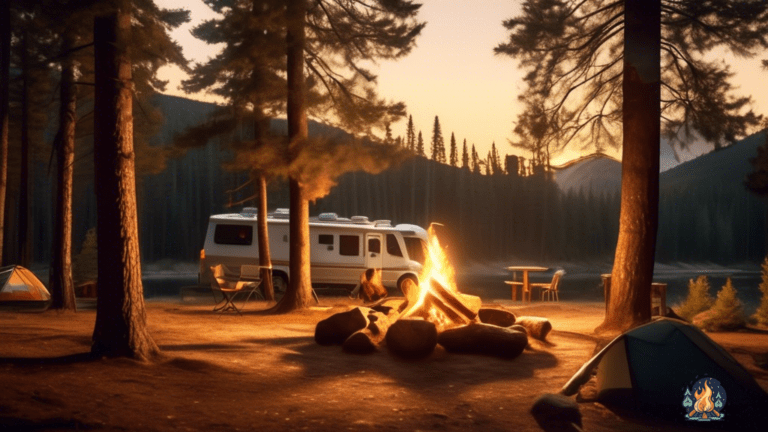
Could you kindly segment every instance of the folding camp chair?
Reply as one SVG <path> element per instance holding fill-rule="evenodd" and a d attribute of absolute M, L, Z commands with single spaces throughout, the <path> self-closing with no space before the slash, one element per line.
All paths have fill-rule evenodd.
<path fill-rule="evenodd" d="M 212 266 L 211 288 L 215 298 L 215 293 L 220 292 L 222 297 L 212 309 L 217 312 L 222 312 L 233 311 L 241 314 L 242 309 L 250 298 L 254 295 L 260 296 L 258 289 L 261 280 L 259 271 L 255 271 L 254 268 L 260 270 L 261 266 L 242 266 L 245 270 L 245 279 L 243 279 L 243 270 L 241 267 L 241 275 L 237 277 L 226 273 L 226 267 L 222 265 Z M 239 308 L 235 302 L 236 298 L 245 294 L 245 298 Z"/>
<path fill-rule="evenodd" d="M 549 301 L 556 300 L 554 301 L 559 301 L 559 290 L 558 290 L 561 277 L 565 274 L 565 270 L 559 270 L 554 273 L 552 281 L 548 283 L 537 283 L 531 284 L 531 288 L 541 288 L 541 300 L 543 301 L 546 296 Z"/>

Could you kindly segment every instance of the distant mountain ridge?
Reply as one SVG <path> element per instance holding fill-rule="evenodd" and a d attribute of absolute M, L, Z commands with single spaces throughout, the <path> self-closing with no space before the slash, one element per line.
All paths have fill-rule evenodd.
<path fill-rule="evenodd" d="M 765 143 L 766 130 L 754 134 L 718 151 L 713 151 L 677 165 L 660 173 L 660 189 L 667 190 L 678 187 L 682 188 L 705 184 L 726 184 L 740 187 L 748 173 L 753 170 L 749 160 L 757 155 L 757 147 Z M 591 190 L 593 194 L 598 194 L 619 192 L 621 185 L 621 162 L 607 155 L 598 153 L 580 158 L 555 168 L 555 180 L 562 192 L 577 192 L 582 189 L 586 193 Z"/>

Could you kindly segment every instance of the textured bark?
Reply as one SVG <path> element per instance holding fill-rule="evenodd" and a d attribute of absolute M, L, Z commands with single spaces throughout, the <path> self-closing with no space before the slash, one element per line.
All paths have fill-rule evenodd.
<path fill-rule="evenodd" d="M 9 104 L 9 75 L 11 36 L 10 25 L 10 1 L 4 0 L 0 6 L 0 264 L 6 264 L 3 260 L 4 235 L 5 223 L 5 204 L 7 188 L 7 160 L 8 156 Z"/>
<path fill-rule="evenodd" d="M 52 266 L 49 284 L 51 290 L 52 300 L 51 308 L 63 310 L 76 310 L 75 294 L 72 276 L 72 257 L 71 253 L 72 223 L 73 166 L 74 160 L 77 93 L 77 87 L 75 81 L 75 65 L 71 54 L 67 54 L 62 64 L 62 71 L 60 87 L 59 130 L 55 141 L 57 161 L 58 192 L 56 196 L 56 214 L 54 224 L 54 241 L 52 255 Z M 74 37 L 69 32 L 64 36 L 65 40 L 63 51 L 67 52 L 76 45 Z"/>
<path fill-rule="evenodd" d="M 287 50 L 287 115 L 289 146 L 289 162 L 294 162 L 307 143 L 308 131 L 305 96 L 304 73 L 305 26 L 306 0 L 289 0 L 286 7 L 287 30 L 286 34 Z M 310 269 L 309 216 L 309 204 L 305 195 L 300 172 L 292 168 L 289 180 L 290 206 L 289 234 L 290 238 L 290 249 L 289 254 L 290 266 L 289 285 L 287 291 L 273 311 L 281 313 L 308 307 L 312 298 Z"/>
<path fill-rule="evenodd" d="M 619 234 L 612 273 L 611 290 L 605 320 L 596 330 L 611 332 L 627 330 L 650 320 L 650 288 L 652 280 L 658 219 L 659 179 L 660 99 L 660 45 L 661 35 L 660 16 L 660 1 L 626 0 L 625 5 L 623 104 L 622 189 Z"/>
<path fill-rule="evenodd" d="M 96 75 L 94 149 L 95 179 L 97 200 L 98 280 L 97 311 L 92 350 L 93 355 L 112 357 L 123 356 L 146 360 L 157 354 L 159 350 L 147 330 L 141 275 L 137 222 L 133 138 L 131 64 L 128 48 L 130 41 L 130 2 L 123 0 L 118 3 L 116 9 L 94 19 L 94 42 Z"/>
<path fill-rule="evenodd" d="M 26 32 L 22 37 L 20 50 L 21 58 L 21 79 L 22 83 L 21 100 L 21 154 L 18 209 L 18 229 L 17 255 L 16 264 L 29 268 L 29 193 L 29 148 L 30 144 L 29 135 L 29 121 L 30 99 L 29 95 L 30 67 L 27 37 Z"/>

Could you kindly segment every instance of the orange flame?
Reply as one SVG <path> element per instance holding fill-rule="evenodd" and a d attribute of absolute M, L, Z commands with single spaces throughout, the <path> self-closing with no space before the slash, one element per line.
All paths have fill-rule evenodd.
<path fill-rule="evenodd" d="M 419 310 L 425 306 L 426 297 L 431 290 L 430 286 L 433 279 L 440 283 L 446 289 L 453 292 L 458 292 L 457 286 L 455 280 L 455 271 L 438 239 L 434 229 L 435 224 L 431 224 L 427 230 L 428 238 L 425 253 L 425 263 L 419 276 L 418 293 L 418 299 L 408 309 L 403 315 L 407 316 Z M 433 308 L 429 308 L 427 312 L 431 321 L 438 322 L 443 320 L 438 311 Z"/>
<path fill-rule="evenodd" d="M 711 398 L 712 394 L 712 390 L 708 385 L 708 381 L 705 381 L 704 388 L 696 392 L 694 395 L 697 400 L 694 405 L 694 409 L 698 412 L 703 413 L 709 412 L 714 410 L 714 405 Z"/>

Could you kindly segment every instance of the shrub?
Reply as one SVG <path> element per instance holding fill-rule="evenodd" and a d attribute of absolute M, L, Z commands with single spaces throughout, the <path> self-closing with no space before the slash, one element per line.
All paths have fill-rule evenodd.
<path fill-rule="evenodd" d="M 742 305 L 736 296 L 736 291 L 729 277 L 726 283 L 718 293 L 714 306 L 712 308 L 712 315 L 703 322 L 703 328 L 710 331 L 718 331 L 733 330 L 744 327 L 746 323 Z"/>
<path fill-rule="evenodd" d="M 690 321 L 696 315 L 712 307 L 713 300 L 709 293 L 710 289 L 710 285 L 707 277 L 701 274 L 696 280 L 690 279 L 688 286 L 688 295 L 685 301 L 679 308 L 678 315 Z"/>
<path fill-rule="evenodd" d="M 759 287 L 762 294 L 760 305 L 757 310 L 754 316 L 758 323 L 765 325 L 768 325 L 768 257 L 766 257 L 762 265 L 762 279 L 761 283 Z"/>

